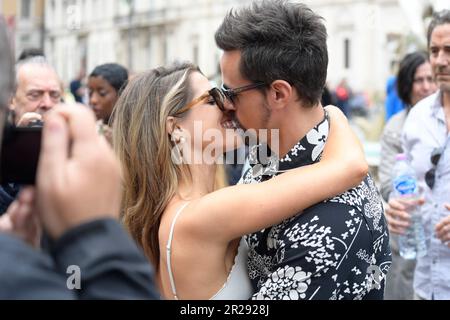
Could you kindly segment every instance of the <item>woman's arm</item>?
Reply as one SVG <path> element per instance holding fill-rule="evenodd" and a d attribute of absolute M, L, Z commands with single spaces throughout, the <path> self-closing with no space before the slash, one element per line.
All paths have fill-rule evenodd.
<path fill-rule="evenodd" d="M 355 134 L 351 128 L 346 117 L 339 108 L 333 106 L 329 106 L 325 108 L 328 112 L 330 116 L 330 133 L 324 149 L 321 162 L 325 161 L 329 161 L 333 163 L 339 162 L 346 175 L 346 179 L 340 180 L 335 179 L 331 180 L 328 176 L 328 182 L 340 185 L 341 189 L 336 193 L 321 200 L 323 200 L 343 192 L 360 184 L 362 180 L 366 177 L 369 168 L 366 160 L 363 147 Z"/>
<path fill-rule="evenodd" d="M 226 188 L 209 194 L 193 205 L 190 210 L 195 213 L 186 221 L 189 225 L 187 229 L 197 236 L 220 241 L 228 241 L 250 233 L 255 232 L 276 224 L 319 202 L 343 192 L 359 184 L 367 173 L 368 168 L 361 145 L 351 129 L 344 115 L 336 108 L 327 108 L 330 114 L 331 129 L 330 136 L 321 161 L 315 164 L 294 169 L 259 184 L 241 185 Z"/>

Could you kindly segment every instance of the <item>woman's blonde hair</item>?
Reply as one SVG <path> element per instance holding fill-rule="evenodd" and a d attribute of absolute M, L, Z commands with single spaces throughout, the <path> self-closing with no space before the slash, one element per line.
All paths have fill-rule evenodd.
<path fill-rule="evenodd" d="M 136 242 L 141 245 L 145 253 L 153 264 L 158 268 L 160 255 L 158 233 L 161 217 L 169 202 L 177 192 L 178 183 L 182 174 L 181 167 L 173 163 L 171 155 L 173 144 L 170 136 L 167 132 L 167 117 L 172 116 L 183 117 L 183 114 L 178 115 L 178 111 L 194 98 L 188 76 L 193 72 L 199 71 L 197 66 L 187 63 L 157 68 L 134 77 L 122 93 L 115 107 L 113 114 L 113 140 L 114 148 L 121 162 L 123 171 L 124 193 L 122 209 L 123 222 Z"/>

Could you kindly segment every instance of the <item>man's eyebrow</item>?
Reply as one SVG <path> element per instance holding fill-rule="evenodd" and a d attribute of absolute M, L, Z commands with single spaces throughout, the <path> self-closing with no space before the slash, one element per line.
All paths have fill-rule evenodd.
<path fill-rule="evenodd" d="M 437 48 L 441 48 L 441 47 L 441 46 L 437 45 L 438 44 L 431 44 L 430 47 L 430 49 Z M 442 46 L 442 48 L 446 49 L 448 49 L 450 46 L 450 44 L 446 44 L 442 45 Z"/>

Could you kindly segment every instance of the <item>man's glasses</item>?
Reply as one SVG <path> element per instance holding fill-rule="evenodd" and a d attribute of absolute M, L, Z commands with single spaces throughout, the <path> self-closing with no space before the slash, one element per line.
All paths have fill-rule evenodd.
<path fill-rule="evenodd" d="M 201 102 L 214 103 L 215 103 L 222 112 L 225 112 L 225 105 L 224 107 L 226 97 L 225 96 L 223 92 L 218 88 L 215 87 L 196 98 L 190 102 L 185 106 L 177 112 L 177 114 L 181 114 L 185 112 L 196 105 L 200 104 Z"/>
<path fill-rule="evenodd" d="M 426 172 L 425 177 L 425 181 L 429 188 L 433 189 L 435 182 L 436 172 L 436 168 L 437 164 L 438 164 L 443 152 L 443 147 L 434 149 L 431 155 L 430 160 L 433 165 L 431 169 Z"/>
<path fill-rule="evenodd" d="M 236 98 L 242 92 L 266 86 L 267 85 L 263 82 L 257 82 L 252 84 L 232 89 L 228 88 L 224 85 L 222 85 L 221 90 L 226 97 L 228 99 L 232 102 L 234 102 L 234 98 Z"/>

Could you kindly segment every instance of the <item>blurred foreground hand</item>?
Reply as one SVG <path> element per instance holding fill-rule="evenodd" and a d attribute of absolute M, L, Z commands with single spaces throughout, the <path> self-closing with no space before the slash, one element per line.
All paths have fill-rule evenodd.
<path fill-rule="evenodd" d="M 37 175 L 36 192 L 37 207 L 44 227 L 52 238 L 58 238 L 69 229 L 90 221 L 105 218 L 118 218 L 121 199 L 121 189 L 120 166 L 111 148 L 103 137 L 97 135 L 95 117 L 92 111 L 83 105 L 71 106 L 61 105 L 45 115 L 42 146 Z"/>

